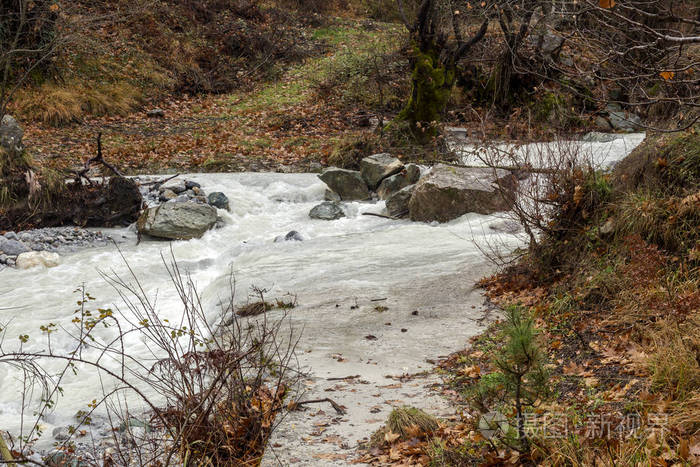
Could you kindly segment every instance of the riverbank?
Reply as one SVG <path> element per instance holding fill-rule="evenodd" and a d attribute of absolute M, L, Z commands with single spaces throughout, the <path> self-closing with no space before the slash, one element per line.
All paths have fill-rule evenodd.
<path fill-rule="evenodd" d="M 440 364 L 440 372 L 461 413 L 460 419 L 411 444 L 402 439 L 386 443 L 380 451 L 365 455 L 364 460 L 374 463 L 409 463 L 427 455 L 432 465 L 459 465 L 477 463 L 560 465 L 696 465 L 700 456 L 699 393 L 700 373 L 699 348 L 698 243 L 699 222 L 698 181 L 698 132 L 694 129 L 676 134 L 652 135 L 610 172 L 587 172 L 595 183 L 582 183 L 554 211 L 549 231 L 542 232 L 539 242 L 511 266 L 480 282 L 488 298 L 506 310 L 515 308 L 531 319 L 530 341 L 508 319 L 496 322 L 484 333 L 472 339 L 469 346 Z M 520 398 L 507 377 L 513 342 L 533 343 L 542 357 L 536 364 L 527 361 Z M 547 376 L 537 385 L 534 376 L 540 370 Z"/>

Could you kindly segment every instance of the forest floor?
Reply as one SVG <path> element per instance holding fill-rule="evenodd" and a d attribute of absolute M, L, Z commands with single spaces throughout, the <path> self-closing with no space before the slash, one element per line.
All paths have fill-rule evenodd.
<path fill-rule="evenodd" d="M 371 54 L 398 49 L 404 29 L 396 24 L 372 23 L 368 26 L 353 20 L 338 19 L 329 25 L 311 31 L 309 40 L 328 47 L 329 53 L 307 59 L 286 69 L 277 80 L 257 83 L 253 88 L 228 94 L 188 96 L 159 101 L 150 108 L 124 116 L 88 118 L 81 123 L 59 127 L 38 123 L 27 123 L 25 139 L 30 154 L 40 164 L 57 168 L 77 166 L 96 152 L 96 135 L 102 131 L 105 156 L 128 173 L 256 171 L 308 171 L 311 161 L 321 162 L 328 158 L 339 141 L 349 133 L 362 131 L 357 120 L 362 120 L 363 110 L 337 106 L 317 97 L 324 81 L 342 73 L 352 73 L 353 64 Z M 162 109 L 162 117 L 148 117 L 147 110 Z"/>

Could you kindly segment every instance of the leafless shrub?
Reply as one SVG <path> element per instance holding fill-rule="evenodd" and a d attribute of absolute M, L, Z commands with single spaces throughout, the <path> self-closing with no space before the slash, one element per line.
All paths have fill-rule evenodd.
<path fill-rule="evenodd" d="M 15 461 L 37 460 L 34 447 L 41 436 L 41 424 L 59 402 L 63 391 L 61 386 L 73 372 L 96 371 L 101 385 L 98 396 L 76 415 L 77 423 L 69 428 L 70 437 L 58 444 L 58 449 L 71 456 L 80 456 L 84 463 L 105 465 L 168 465 L 183 463 L 214 465 L 258 465 L 269 436 L 280 421 L 285 399 L 291 397 L 300 374 L 294 355 L 297 337 L 284 318 L 248 320 L 232 316 L 235 284 L 231 276 L 229 297 L 219 318 L 212 322 L 191 277 L 180 269 L 173 257 L 163 261 L 182 308 L 180 321 L 172 322 L 159 316 L 155 298 L 147 295 L 135 272 L 129 266 L 125 277 L 114 272 L 101 275 L 118 293 L 124 304 L 123 308 L 91 310 L 89 305 L 95 300 L 82 286 L 73 325 L 64 327 L 52 323 L 41 327 L 47 345 L 41 350 L 29 343 L 30 335 L 21 336 L 18 348 L 10 350 L 4 335 L 0 343 L 0 365 L 11 365 L 24 382 L 22 419 L 28 421 L 11 446 Z M 96 440 L 88 452 L 76 453 L 76 439 L 87 434 L 90 423 L 97 418 L 106 418 L 113 439 L 112 448 L 106 451 Z M 74 340 L 74 346 L 67 352 L 54 349 L 52 342 L 59 331 Z M 147 354 L 135 354 L 128 350 L 135 339 L 146 344 Z M 64 362 L 59 373 L 53 373 L 49 367 L 50 362 Z M 34 406 L 33 414 L 23 412 Z"/>
<path fill-rule="evenodd" d="M 466 164 L 510 171 L 520 180 L 513 196 L 512 186 L 499 185 L 497 189 L 501 195 L 513 200 L 511 211 L 502 214 L 504 221 L 521 226 L 527 249 L 520 255 L 512 253 L 512 241 L 499 246 L 498 240 L 483 240 L 480 248 L 489 259 L 501 266 L 511 264 L 523 254 L 529 253 L 531 257 L 547 258 L 542 246 L 545 239 L 560 238 L 568 232 L 579 228 L 581 219 L 586 219 L 596 206 L 605 201 L 610 191 L 599 160 L 579 142 L 559 139 L 551 142 L 507 144 L 485 141 L 461 152 L 461 156 Z"/>

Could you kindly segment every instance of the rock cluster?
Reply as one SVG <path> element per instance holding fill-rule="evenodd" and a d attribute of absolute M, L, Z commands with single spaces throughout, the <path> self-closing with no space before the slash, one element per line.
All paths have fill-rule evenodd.
<path fill-rule="evenodd" d="M 102 233 L 75 227 L 58 227 L 56 228 L 46 228 L 24 231 L 19 233 L 8 232 L 0 236 L 0 265 L 13 266 L 24 268 L 40 265 L 50 267 L 58 263 L 58 253 L 72 252 L 84 247 L 105 246 L 112 238 Z M 44 252 L 52 254 L 37 255 Z M 19 261 L 22 256 L 24 261 Z"/>
<path fill-rule="evenodd" d="M 333 220 L 346 216 L 341 205 L 342 201 L 377 199 L 385 200 L 387 214 L 394 218 L 408 217 L 415 221 L 434 222 L 447 222 L 469 212 L 485 214 L 507 210 L 512 206 L 517 179 L 511 172 L 499 169 L 457 167 L 438 163 L 422 177 L 420 166 L 413 164 L 405 165 L 398 159 L 382 152 L 365 158 L 361 162 L 359 171 L 334 168 L 328 168 L 318 177 L 329 186 L 325 196 L 327 201 L 313 208 L 308 215 L 314 219 Z"/>
<path fill-rule="evenodd" d="M 220 192 L 205 193 L 200 184 L 191 180 L 180 180 L 175 178 L 161 183 L 150 179 L 139 179 L 142 194 L 146 202 L 147 207 L 141 214 L 137 223 L 138 233 L 158 238 L 183 240 L 201 237 L 208 230 L 214 227 L 219 219 L 217 215 L 217 209 L 230 210 L 229 200 L 225 194 Z"/>
<path fill-rule="evenodd" d="M 642 122 L 639 116 L 631 112 L 622 109 L 618 103 L 611 103 L 606 106 L 604 111 L 597 117 L 595 122 L 597 127 L 604 131 L 615 131 L 630 132 L 639 131 L 644 127 L 640 126 Z"/>

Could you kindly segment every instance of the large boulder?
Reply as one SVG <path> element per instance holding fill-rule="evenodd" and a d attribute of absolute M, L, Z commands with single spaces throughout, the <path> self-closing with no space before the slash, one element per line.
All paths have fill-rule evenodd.
<path fill-rule="evenodd" d="M 309 216 L 314 219 L 327 220 L 335 220 L 346 216 L 342 208 L 335 202 L 326 201 L 310 209 Z"/>
<path fill-rule="evenodd" d="M 44 251 L 29 251 L 31 252 L 26 252 L 19 255 L 16 260 L 16 267 L 19 269 L 28 269 L 39 266 L 49 268 L 58 266 L 60 262 L 60 256 L 56 253 Z"/>
<path fill-rule="evenodd" d="M 435 221 L 446 222 L 470 212 L 485 214 L 501 211 L 509 210 L 512 205 L 517 179 L 508 170 L 485 168 L 473 168 L 455 167 L 442 164 L 438 164 L 425 176 L 417 183 L 409 203 L 409 213 L 411 220 L 429 222 Z"/>
<path fill-rule="evenodd" d="M 366 200 L 370 198 L 370 192 L 367 184 L 363 179 L 360 173 L 361 172 L 337 168 L 328 168 L 319 177 L 324 183 L 344 201 L 353 200 Z"/>
<path fill-rule="evenodd" d="M 154 237 L 169 239 L 179 239 L 183 240 L 195 238 L 199 238 L 217 223 L 217 210 L 213 207 L 208 205 L 189 201 L 180 203 L 167 203 L 145 210 L 138 219 L 137 226 L 139 232 Z"/>
<path fill-rule="evenodd" d="M 6 151 L 21 151 L 22 147 L 23 130 L 15 119 L 9 115 L 4 115 L 0 123 L 0 147 Z"/>
<path fill-rule="evenodd" d="M 363 159 L 360 163 L 360 171 L 363 178 L 371 190 L 375 190 L 379 185 L 382 180 L 403 170 L 403 165 L 400 160 L 387 153 L 381 153 L 372 155 Z"/>
<path fill-rule="evenodd" d="M 398 218 L 407 216 L 409 212 L 409 202 L 415 188 L 415 185 L 410 185 L 393 194 L 387 199 L 385 204 L 387 212 L 389 216 Z"/>
<path fill-rule="evenodd" d="M 402 171 L 386 178 L 381 182 L 377 190 L 378 198 L 385 200 L 405 187 L 417 183 L 420 177 L 420 168 L 415 164 L 408 164 Z"/>

